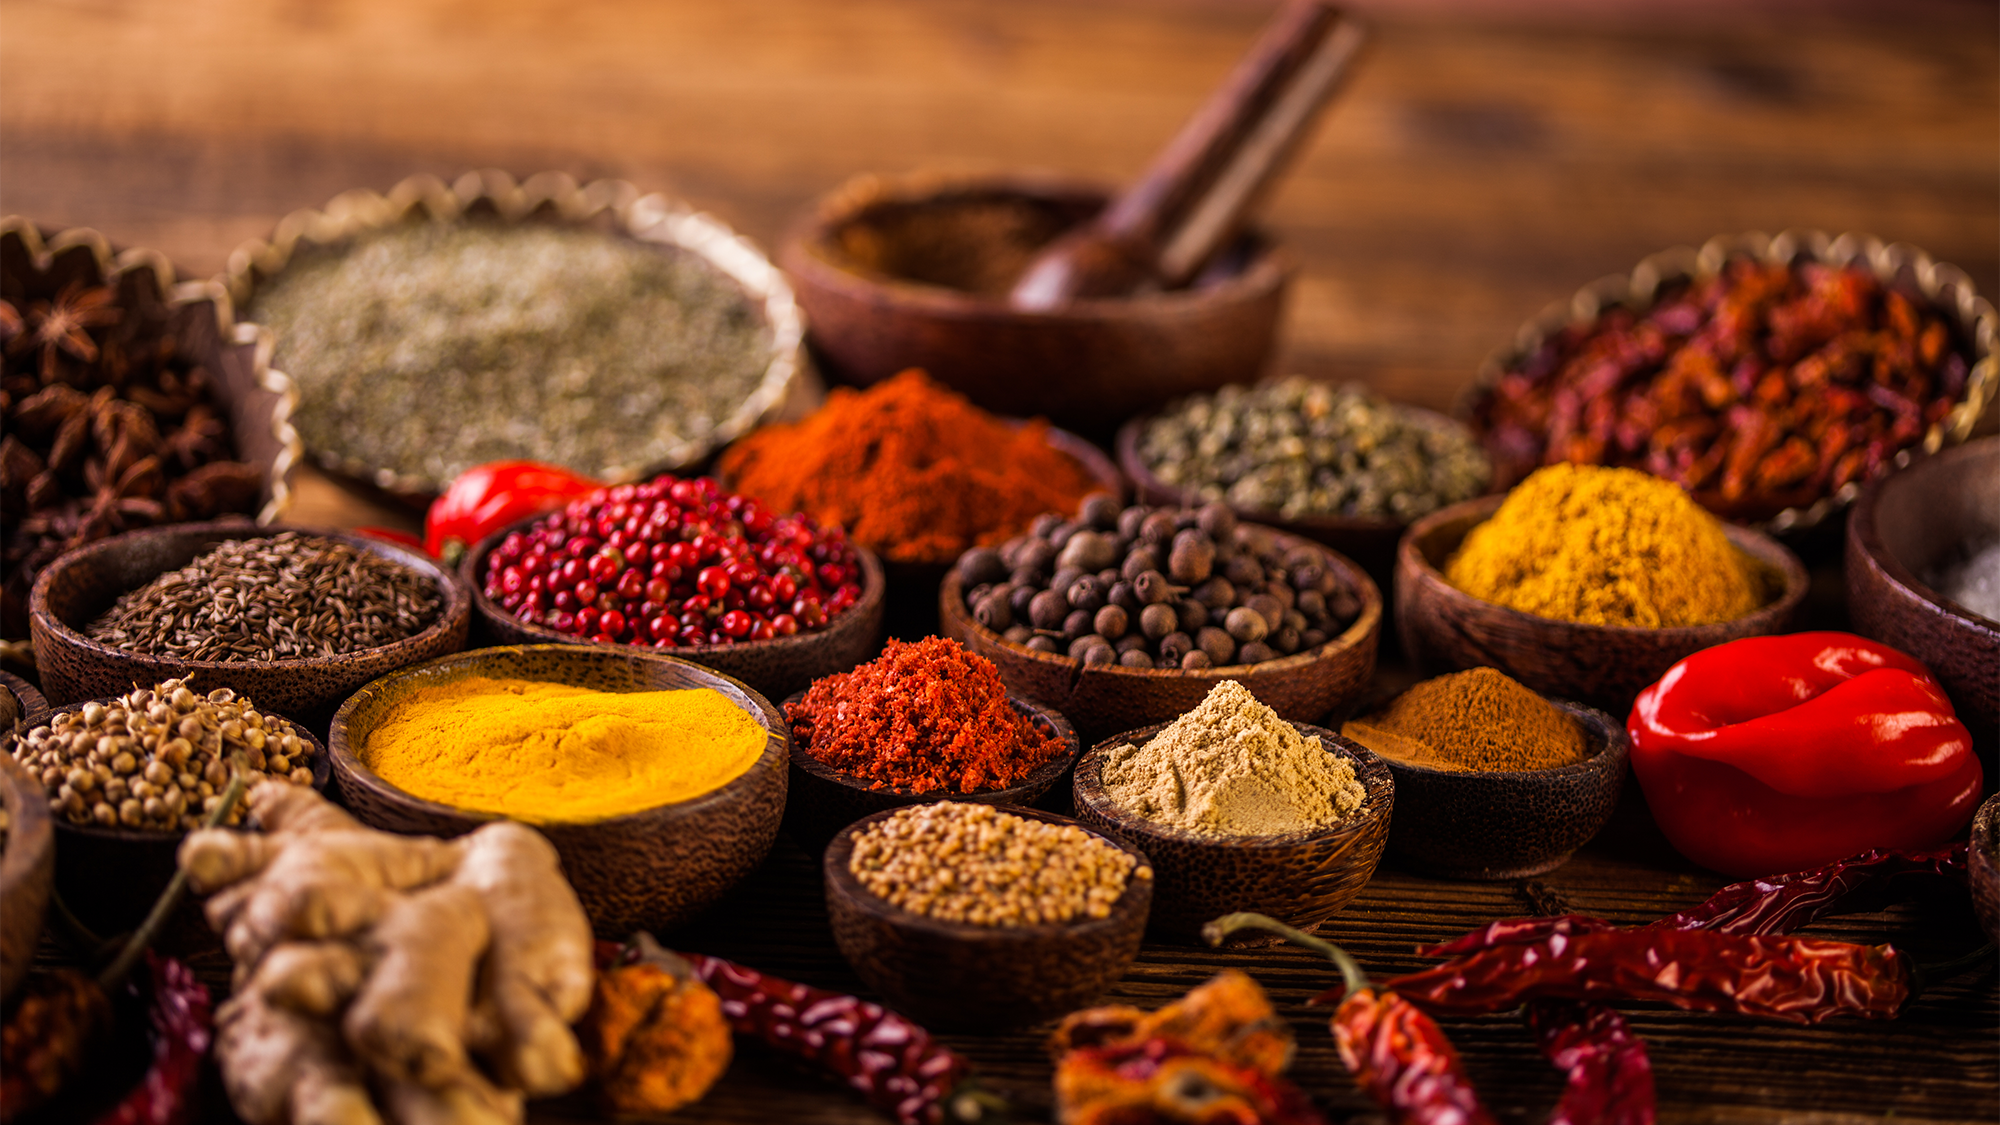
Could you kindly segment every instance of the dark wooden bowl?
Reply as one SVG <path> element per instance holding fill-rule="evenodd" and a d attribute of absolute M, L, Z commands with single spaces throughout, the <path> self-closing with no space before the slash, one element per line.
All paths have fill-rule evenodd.
<path fill-rule="evenodd" d="M 892 181 L 870 176 L 851 181 L 822 199 L 796 226 L 779 255 L 809 321 L 808 341 L 823 368 L 839 381 L 867 385 L 916 366 L 996 414 L 1048 416 L 1062 426 L 1105 441 L 1126 418 L 1181 396 L 1258 378 L 1272 350 L 1291 267 L 1262 236 L 1247 235 L 1190 288 L 1127 298 L 1078 301 L 1058 312 L 1025 312 L 1010 307 L 1004 293 L 1034 250 L 1102 209 L 1108 193 L 1089 185 L 1023 176 L 958 179 L 921 176 Z"/>
<path fill-rule="evenodd" d="M 870 788 L 870 781 L 830 768 L 810 754 L 795 735 L 790 741 L 790 791 L 785 814 L 785 830 L 808 852 L 823 849 L 843 827 L 860 818 L 906 806 L 949 800 L 1008 806 L 1026 806 L 1040 799 L 1074 766 L 1081 748 L 1077 733 L 1061 714 L 1012 694 L 1008 702 L 1046 734 L 1062 740 L 1067 751 L 1041 766 L 1015 786 L 967 793 L 940 791 L 917 793 L 892 787 Z M 785 699 L 786 707 L 803 699 L 803 691 Z"/>
<path fill-rule="evenodd" d="M 872 813 L 841 830 L 823 854 L 826 907 L 837 946 L 858 975 L 892 1007 L 937 1028 L 983 1030 L 1026 1025 L 1066 1013 L 1093 1001 L 1126 973 L 1140 948 L 1153 896 L 1153 879 L 1131 878 L 1107 918 L 1015 927 L 984 926 L 942 921 L 902 910 L 864 889 L 849 868 L 855 834 L 892 814 L 894 809 Z M 1008 808 L 1013 815 L 1060 825 L 1077 825 L 1077 821 L 1038 809 Z M 1125 841 L 1098 833 L 1146 866 L 1149 857 Z"/>
<path fill-rule="evenodd" d="M 0 689 L 13 696 L 18 708 L 16 723 L 24 730 L 46 723 L 52 712 L 47 700 L 41 692 L 21 678 L 0 670 Z"/>
<path fill-rule="evenodd" d="M 1135 845 L 1152 858 L 1156 887 L 1150 932 L 1160 939 L 1201 945 L 1200 927 L 1219 915 L 1239 911 L 1257 911 L 1304 930 L 1313 930 L 1349 902 L 1371 878 L 1387 841 L 1396 799 L 1396 783 L 1384 762 L 1371 752 L 1325 728 L 1294 722 L 1301 735 L 1319 737 L 1326 751 L 1349 759 L 1366 791 L 1365 804 L 1346 819 L 1321 831 L 1274 836 L 1226 837 L 1198 835 L 1143 819 L 1115 803 L 1103 787 L 1101 775 L 1107 750 L 1121 744 L 1142 744 L 1168 724 L 1162 723 L 1108 737 L 1094 744 L 1078 762 L 1073 784 L 1078 819 L 1086 826 Z M 1227 944 L 1264 945 L 1276 940 L 1260 934 L 1247 934 Z"/>
<path fill-rule="evenodd" d="M 1969 849 L 1969 881 L 1975 912 L 1990 940 L 2000 944 L 2000 795 L 1989 796 L 1976 813 L 1971 823 Z"/>
<path fill-rule="evenodd" d="M 939 613 L 944 633 L 995 664 L 1010 691 L 1059 710 L 1086 740 L 1095 741 L 1115 731 L 1169 721 L 1194 708 L 1221 680 L 1237 680 L 1286 719 L 1311 722 L 1359 698 L 1367 689 L 1373 674 L 1383 609 L 1380 591 L 1361 569 L 1341 555 L 1296 536 L 1276 534 L 1281 551 L 1304 545 L 1320 551 L 1323 563 L 1354 588 L 1363 606 L 1348 630 L 1315 648 L 1255 665 L 1233 665 L 1196 670 L 1127 668 L 1115 665 L 1084 666 L 1080 660 L 1030 649 L 1007 641 L 974 621 L 965 605 L 962 582 L 956 572 L 947 575 L 939 594 Z"/>
<path fill-rule="evenodd" d="M 185 832 L 75 825 L 52 813 L 57 841 L 54 886 L 73 915 L 94 933 L 106 938 L 137 929 L 177 871 L 177 853 Z M 169 917 L 156 944 L 162 951 L 182 956 L 221 949 L 221 938 L 209 928 L 196 897 L 188 894 Z M 330 754 L 321 740 L 290 716 L 265 708 L 261 699 L 237 689 L 267 715 L 288 720 L 312 749 L 313 788 L 325 792 L 331 773 Z M 117 697 L 100 696 L 93 701 L 109 704 Z M 87 700 L 60 709 L 73 710 Z"/>
<path fill-rule="evenodd" d="M 532 646 L 559 644 L 629 651 L 660 651 L 737 679 L 767 699 L 780 698 L 806 687 L 815 678 L 849 669 L 877 654 L 880 648 L 887 585 L 881 562 L 871 553 L 857 548 L 864 576 L 861 599 L 823 630 L 763 641 L 749 641 L 720 645 L 679 646 L 664 650 L 625 644 L 606 645 L 539 625 L 523 622 L 485 594 L 481 576 L 487 557 L 509 533 L 528 530 L 540 517 L 531 517 L 487 536 L 461 560 L 459 575 L 473 607 L 474 643 L 489 646 Z"/>
<path fill-rule="evenodd" d="M 0 1004 L 9 1003 L 31 966 L 41 931 L 53 878 L 55 851 L 51 817 L 43 785 L 15 761 L 11 753 L 0 751 L 0 806 L 10 816 L 4 852 L 0 852 Z"/>
<path fill-rule="evenodd" d="M 474 676 L 553 682 L 618 693 L 687 688 L 714 688 L 755 718 L 770 734 L 763 752 L 747 772 L 711 793 L 627 815 L 589 822 L 535 824 L 555 845 L 567 875 L 600 937 L 621 940 L 638 928 L 663 934 L 706 907 L 761 863 L 777 834 L 786 804 L 789 730 L 768 700 L 741 682 L 685 660 L 627 646 L 535 645 L 472 650 L 399 671 L 368 685 L 343 704 L 333 721 L 329 742 L 339 800 L 366 824 L 389 831 L 455 837 L 498 818 L 495 814 L 463 810 L 413 796 L 381 779 L 359 757 L 369 733 L 400 703 L 421 688 Z"/>
<path fill-rule="evenodd" d="M 124 694 L 136 684 L 153 684 L 171 678 L 188 678 L 204 692 L 226 686 L 318 734 L 324 732 L 335 708 L 358 687 L 391 671 L 463 649 L 467 640 L 471 599 L 455 575 L 420 552 L 361 535 L 321 529 L 208 522 L 131 531 L 64 555 L 41 573 L 29 600 L 33 643 L 44 691 L 58 705 Z M 286 530 L 321 536 L 370 552 L 434 579 L 441 601 L 436 621 L 415 635 L 382 646 L 338 656 L 269 661 L 193 661 L 128 652 L 84 637 L 83 629 L 112 606 L 117 597 L 190 562 L 203 551 L 228 539 L 268 538 Z"/>
<path fill-rule="evenodd" d="M 1629 741 L 1622 721 L 1593 708 L 1553 699 L 1584 731 L 1587 758 L 1579 763 L 1533 771 L 1452 771 L 1408 763 L 1378 754 L 1394 778 L 1398 804 L 1388 846 L 1399 860 L 1418 871 L 1449 879 L 1504 880 L 1540 875 L 1560 866 L 1607 823 L 1617 803 L 1629 756 Z"/>
<path fill-rule="evenodd" d="M 1845 566 L 1848 610 L 1856 631 L 1903 651 L 1923 662 L 1944 686 L 1956 710 L 1981 746 L 1991 769 L 1996 734 L 2000 732 L 2000 624 L 1947 599 L 1920 578 L 1968 544 L 2000 540 L 2000 437 L 1990 437 L 1917 461 L 1906 469 L 1864 487 L 1848 520 Z"/>
<path fill-rule="evenodd" d="M 1706 625 L 1656 629 L 1587 625 L 1531 615 L 1478 599 L 1447 582 L 1441 569 L 1471 528 L 1491 517 L 1505 498 L 1494 494 L 1442 509 L 1414 523 L 1399 545 L 1395 592 L 1403 651 L 1429 676 L 1482 666 L 1494 667 L 1540 694 L 1576 699 L 1618 715 L 1626 714 L 1638 692 L 1664 674 L 1675 662 L 1697 651 L 1739 638 L 1783 632 L 1808 590 L 1808 576 L 1796 555 L 1768 535 L 1735 525 L 1722 525 L 1731 543 L 1782 577 L 1782 591 L 1757 610 L 1733 620 Z"/>

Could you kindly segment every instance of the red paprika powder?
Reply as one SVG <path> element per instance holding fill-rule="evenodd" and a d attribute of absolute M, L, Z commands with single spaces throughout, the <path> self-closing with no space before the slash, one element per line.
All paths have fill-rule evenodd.
<path fill-rule="evenodd" d="M 916 793 L 943 792 L 968 793 L 1011 786 L 1066 750 L 1063 741 L 1048 734 L 1011 706 L 996 666 L 952 640 L 933 636 L 913 643 L 890 640 L 879 658 L 850 671 L 816 680 L 799 702 L 785 704 L 795 738 L 813 758 L 836 770 L 874 782 L 871 788 L 897 788 Z"/>

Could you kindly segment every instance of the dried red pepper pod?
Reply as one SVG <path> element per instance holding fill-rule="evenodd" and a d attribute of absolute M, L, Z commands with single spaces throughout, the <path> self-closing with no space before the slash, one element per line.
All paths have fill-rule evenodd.
<path fill-rule="evenodd" d="M 139 1084 L 119 1104 L 95 1119 L 93 1125 L 187 1125 L 198 1117 L 201 1068 L 214 1034 L 213 1004 L 209 991 L 184 963 L 146 951 L 151 988 L 148 1010 L 153 1058 Z"/>
<path fill-rule="evenodd" d="M 1946 840 L 1967 823 L 1980 799 L 1982 770 L 1965 726 L 1958 721 L 1940 685 L 1917 660 L 1886 646 L 1848 633 L 1822 632 L 1740 639 L 1687 656 L 1639 695 L 1628 720 L 1632 766 L 1657 822 L 1678 851 L 1706 867 L 1739 876 L 1805 869 L 1871 848 L 1928 848 Z"/>
<path fill-rule="evenodd" d="M 456 477 L 426 511 L 423 549 L 452 566 L 466 550 L 491 533 L 527 517 L 547 512 L 600 490 L 605 485 L 557 466 L 530 461 L 500 461 L 475 466 Z"/>
<path fill-rule="evenodd" d="M 1871 850 L 1811 870 L 1747 880 L 1723 887 L 1700 905 L 1651 923 L 1651 928 L 1765 935 L 1787 934 L 1827 914 L 1874 908 L 1883 904 L 1893 886 L 1922 878 L 1941 878 L 1964 883 L 1968 876 L 1968 844 L 1960 842 L 1925 851 Z"/>
<path fill-rule="evenodd" d="M 1649 1056 L 1645 1046 L 1618 1012 L 1602 1005 L 1540 999 L 1526 1006 L 1528 1022 L 1545 1057 L 1567 1074 L 1564 1092 L 1547 1125 L 1651 1125 L 1655 1120 L 1655 1089 Z"/>
<path fill-rule="evenodd" d="M 1480 1103 L 1454 1048 L 1433 1020 L 1392 989 L 1373 985 L 1354 959 L 1338 947 L 1257 913 L 1236 913 L 1217 918 L 1204 926 L 1203 937 L 1215 946 L 1240 929 L 1261 929 L 1326 955 L 1341 971 L 1344 986 L 1328 994 L 1346 992 L 1330 1022 L 1342 1061 L 1354 1075 L 1357 1085 L 1388 1111 L 1395 1125 L 1494 1125 L 1494 1119 Z"/>

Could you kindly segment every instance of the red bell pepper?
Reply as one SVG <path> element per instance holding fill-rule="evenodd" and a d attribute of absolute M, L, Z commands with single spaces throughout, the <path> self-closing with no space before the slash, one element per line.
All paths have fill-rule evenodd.
<path fill-rule="evenodd" d="M 570 501 L 590 495 L 605 485 L 558 466 L 529 461 L 499 461 L 476 466 L 460 474 L 428 509 L 425 520 L 424 548 L 434 556 L 454 567 L 467 549 L 491 533 L 522 519 L 558 508 Z"/>
<path fill-rule="evenodd" d="M 1966 727 L 1957 719 L 1941 687 L 1920 662 L 1890 647 L 1847 633 L 1819 632 L 1748 638 L 1704 650 L 1680 661 L 1639 695 L 1628 720 L 1632 766 L 1657 822 L 1675 847 L 1698 864 L 1738 877 L 1808 869 L 1871 848 L 1920 849 L 1946 841 L 1968 821 L 1980 799 L 1983 773 Z"/>

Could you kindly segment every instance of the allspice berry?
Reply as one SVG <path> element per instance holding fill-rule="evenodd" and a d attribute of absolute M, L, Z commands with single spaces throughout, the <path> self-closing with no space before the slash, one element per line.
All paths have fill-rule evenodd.
<path fill-rule="evenodd" d="M 1225 619 L 1224 627 L 1230 637 L 1243 644 L 1261 641 L 1269 632 L 1268 621 L 1257 611 L 1246 606 L 1233 608 Z"/>
<path fill-rule="evenodd" d="M 957 570 L 963 584 L 969 589 L 977 586 L 998 583 L 1006 577 L 1009 569 L 1002 560 L 998 552 L 989 548 L 973 548 L 962 555 L 957 564 Z"/>
<path fill-rule="evenodd" d="M 1123 607 L 1115 604 L 1108 604 L 1099 609 L 1094 616 L 1094 625 L 1096 633 L 1104 637 L 1115 640 L 1125 634 L 1129 626 L 1129 615 Z"/>
<path fill-rule="evenodd" d="M 1146 607 L 1140 615 L 1140 630 L 1147 638 L 1156 641 L 1178 630 L 1178 617 L 1172 607 L 1164 604 L 1153 604 Z"/>
<path fill-rule="evenodd" d="M 1060 629 L 1071 608 L 1063 594 L 1053 590 L 1044 590 L 1035 595 L 1030 606 L 1030 621 L 1035 628 L 1054 631 Z"/>
<path fill-rule="evenodd" d="M 1175 537 L 1169 559 L 1169 575 L 1175 582 L 1191 586 L 1206 581 L 1211 575 L 1216 553 L 1214 544 L 1202 531 L 1190 529 L 1179 532 Z"/>

